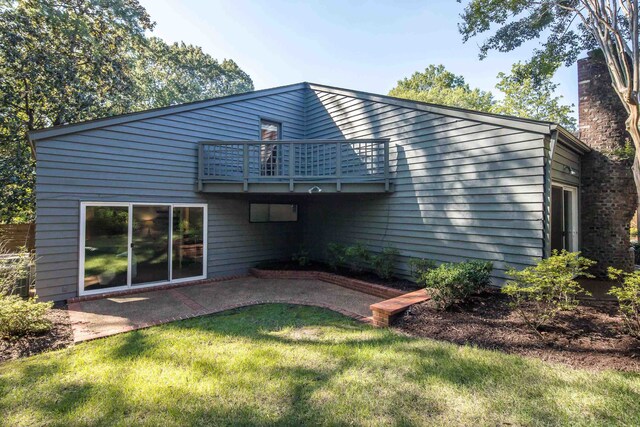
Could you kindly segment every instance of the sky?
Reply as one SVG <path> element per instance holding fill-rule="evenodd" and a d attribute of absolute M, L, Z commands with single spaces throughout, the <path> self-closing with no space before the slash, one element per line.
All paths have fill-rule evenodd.
<path fill-rule="evenodd" d="M 357 90 L 385 94 L 401 79 L 432 64 L 442 64 L 449 70 L 464 77 L 471 86 L 495 92 L 496 76 L 500 71 L 508 72 L 514 62 L 528 59 L 537 42 L 531 42 L 515 51 L 507 53 L 491 52 L 488 58 L 480 61 L 478 57 L 480 38 L 463 43 L 457 27 L 464 5 L 454 0 L 392 0 L 365 1 L 345 0 L 303 1 L 269 0 L 140 0 L 157 25 L 151 34 L 170 42 L 182 41 L 202 47 L 204 51 L 219 60 L 232 59 L 252 77 L 256 90 L 306 81 Z M 559 70 L 554 79 L 559 85 L 558 94 L 564 96 L 565 102 L 577 105 L 577 74 L 575 65 Z"/>

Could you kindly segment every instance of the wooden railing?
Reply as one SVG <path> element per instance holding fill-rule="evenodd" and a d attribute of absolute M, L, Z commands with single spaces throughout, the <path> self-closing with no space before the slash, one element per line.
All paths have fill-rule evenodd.
<path fill-rule="evenodd" d="M 384 190 L 389 192 L 389 141 L 385 139 L 365 139 L 360 140 L 304 140 L 270 141 L 204 141 L 199 144 L 199 162 L 198 183 L 201 192 L 205 183 L 242 183 L 246 192 L 250 183 L 288 183 L 292 192 L 295 184 L 302 182 L 335 183 L 339 192 L 342 184 L 384 183 Z"/>

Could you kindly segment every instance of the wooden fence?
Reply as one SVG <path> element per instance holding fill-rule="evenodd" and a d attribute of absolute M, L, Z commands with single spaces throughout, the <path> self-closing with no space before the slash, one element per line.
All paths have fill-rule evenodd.
<path fill-rule="evenodd" d="M 30 223 L 28 224 L 0 224 L 0 243 L 4 245 L 5 249 L 11 252 L 15 251 L 22 246 L 26 246 L 30 250 L 35 250 L 35 224 Z"/>

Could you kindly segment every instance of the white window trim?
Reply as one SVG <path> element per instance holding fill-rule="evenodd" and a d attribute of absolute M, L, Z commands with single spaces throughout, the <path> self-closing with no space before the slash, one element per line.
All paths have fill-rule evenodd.
<path fill-rule="evenodd" d="M 562 188 L 563 192 L 568 191 L 572 193 L 572 229 L 569 231 L 570 235 L 570 242 L 571 248 L 566 249 L 569 251 L 575 252 L 580 250 L 579 245 L 579 214 L 578 191 L 578 187 L 557 182 L 552 182 L 552 187 L 558 187 Z M 564 220 L 564 214 L 563 216 L 563 222 Z"/>
<path fill-rule="evenodd" d="M 142 202 L 80 202 L 79 246 L 78 287 L 79 296 L 93 295 L 132 289 L 141 289 L 163 285 L 202 280 L 207 278 L 208 261 L 208 208 L 207 204 L 184 203 L 164 203 L 160 202 L 156 203 Z M 128 242 L 127 246 L 128 256 L 127 285 L 95 290 L 84 290 L 86 219 L 86 206 L 116 206 L 128 208 Z M 169 281 L 154 282 L 146 284 L 132 285 L 131 269 L 132 253 L 131 243 L 132 239 L 132 214 L 134 205 L 141 206 L 169 206 L 169 246 L 168 250 L 169 262 Z M 173 235 L 173 209 L 177 207 L 191 207 L 203 209 L 203 274 L 199 276 L 188 277 L 172 280 L 172 255 L 173 245 L 171 244 Z"/>

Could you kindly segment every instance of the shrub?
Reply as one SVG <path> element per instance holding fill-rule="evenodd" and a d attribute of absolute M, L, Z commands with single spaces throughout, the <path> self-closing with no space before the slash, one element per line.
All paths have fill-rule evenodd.
<path fill-rule="evenodd" d="M 526 268 L 520 271 L 511 269 L 506 273 L 514 279 L 507 282 L 501 291 L 511 298 L 511 307 L 517 311 L 528 326 L 532 328 L 540 337 L 539 328 L 554 319 L 560 311 L 574 310 L 578 306 L 577 295 L 582 292 L 588 295 L 575 279 L 581 276 L 592 277 L 586 270 L 596 262 L 580 256 L 579 252 L 571 252 L 554 250 L 549 258 L 541 260 L 537 265 Z"/>
<path fill-rule="evenodd" d="M 346 261 L 346 248 L 344 245 L 337 243 L 329 243 L 327 246 L 327 257 L 328 263 L 332 270 L 336 271 L 340 266 L 345 265 Z"/>
<path fill-rule="evenodd" d="M 390 247 L 385 247 L 381 253 L 376 254 L 371 257 L 371 263 L 377 275 L 383 279 L 388 280 L 392 278 L 394 270 L 394 265 L 399 252 L 397 249 Z"/>
<path fill-rule="evenodd" d="M 309 252 L 305 249 L 301 247 L 299 251 L 292 254 L 292 261 L 297 262 L 300 267 L 304 267 L 310 264 Z"/>
<path fill-rule="evenodd" d="M 491 262 L 471 261 L 467 261 L 460 263 L 446 263 L 434 268 L 428 270 L 418 279 L 418 283 L 423 284 L 430 292 L 433 301 L 438 309 L 445 309 L 457 302 L 464 301 L 472 294 L 479 291 L 490 283 L 490 276 L 493 266 Z"/>
<path fill-rule="evenodd" d="M 640 242 L 636 242 L 632 244 L 632 246 L 634 250 L 634 262 L 636 265 L 640 264 Z"/>
<path fill-rule="evenodd" d="M 17 293 L 21 285 L 28 287 L 32 284 L 26 282 L 30 277 L 30 271 L 34 261 L 33 254 L 23 247 L 16 253 L 8 251 L 4 245 L 0 245 L 0 295 L 11 295 Z"/>
<path fill-rule="evenodd" d="M 357 243 L 356 245 L 346 247 L 345 252 L 346 263 L 348 267 L 352 272 L 356 273 L 360 273 L 366 269 L 371 258 L 371 255 L 368 249 L 361 243 Z"/>
<path fill-rule="evenodd" d="M 54 303 L 50 302 L 46 303 L 37 302 L 36 298 L 23 299 L 15 295 L 5 295 L 0 297 L 0 334 L 4 337 L 15 337 L 30 334 L 43 333 L 51 329 L 51 324 L 49 320 L 44 317 Z"/>
<path fill-rule="evenodd" d="M 435 268 L 436 268 L 436 263 L 432 260 L 428 259 L 416 258 L 411 258 L 408 262 L 409 266 L 411 275 L 415 281 L 419 281 L 423 274 Z"/>
<path fill-rule="evenodd" d="M 620 311 L 623 317 L 625 325 L 630 335 L 640 338 L 640 272 L 636 271 L 632 273 L 628 273 L 609 267 L 608 272 L 611 279 L 620 281 L 619 286 L 613 286 L 608 293 L 616 297 L 619 303 Z"/>

